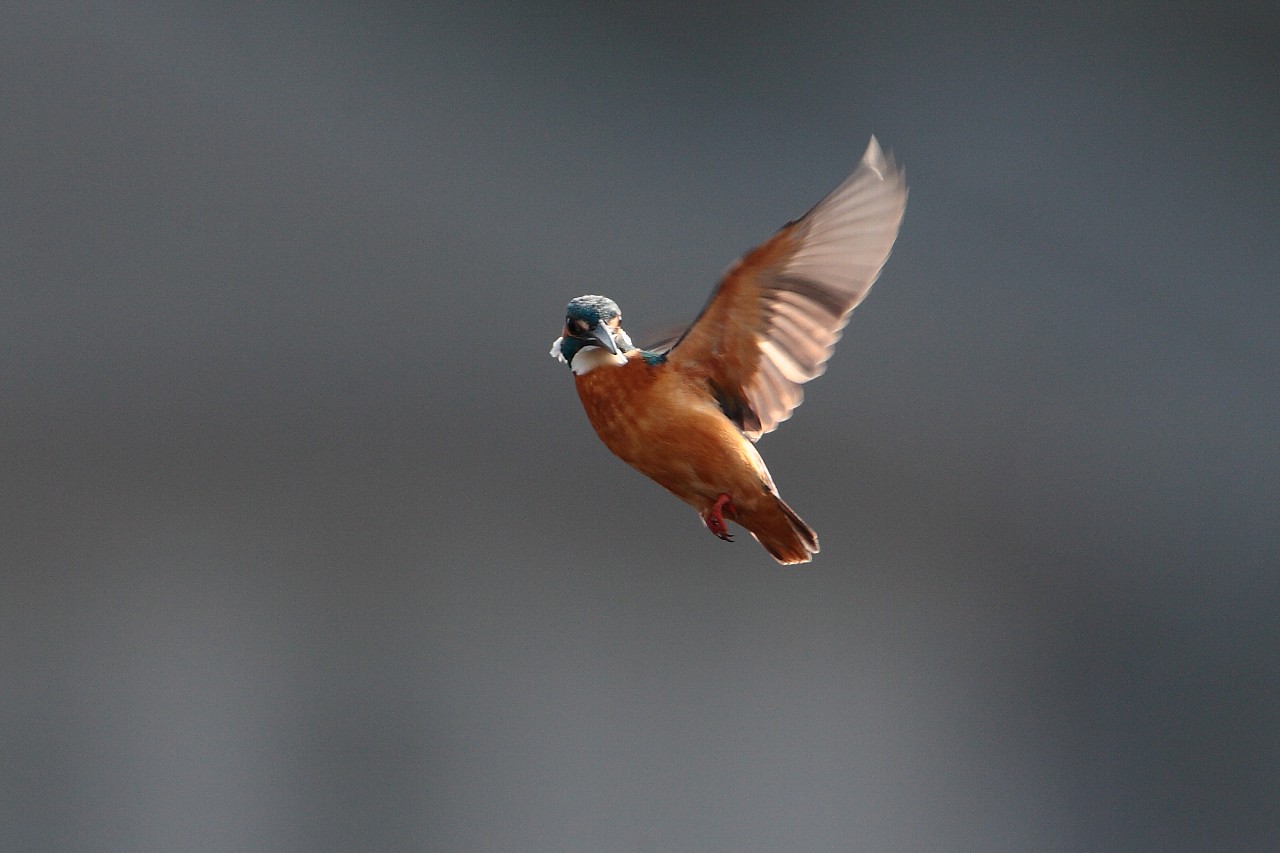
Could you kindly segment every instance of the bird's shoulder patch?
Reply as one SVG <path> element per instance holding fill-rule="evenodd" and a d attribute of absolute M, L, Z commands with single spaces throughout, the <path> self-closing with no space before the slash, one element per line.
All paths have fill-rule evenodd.
<path fill-rule="evenodd" d="M 648 366 L 652 367 L 660 365 L 667 361 L 667 352 L 656 352 L 648 350 L 641 350 L 640 355 Z"/>

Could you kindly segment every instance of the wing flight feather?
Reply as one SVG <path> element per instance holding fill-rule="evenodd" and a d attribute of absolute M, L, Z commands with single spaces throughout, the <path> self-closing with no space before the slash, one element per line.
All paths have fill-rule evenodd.
<path fill-rule="evenodd" d="M 722 408 L 753 442 L 785 421 L 803 400 L 802 384 L 822 374 L 850 314 L 876 280 L 896 240 L 907 197 L 905 178 L 873 137 L 861 161 L 850 176 L 806 214 L 745 255 L 724 276 L 700 316 L 668 352 L 668 363 L 674 368 L 705 377 Z"/>

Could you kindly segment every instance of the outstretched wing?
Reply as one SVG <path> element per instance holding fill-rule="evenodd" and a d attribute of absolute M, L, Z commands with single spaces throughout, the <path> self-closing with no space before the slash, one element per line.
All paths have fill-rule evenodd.
<path fill-rule="evenodd" d="M 668 362 L 673 368 L 706 377 L 723 410 L 752 441 L 778 427 L 803 400 L 802 384 L 822 374 L 850 314 L 874 283 L 896 239 L 907 197 L 904 175 L 872 137 L 861 162 L 848 178 L 806 214 L 745 255 L 725 274 L 700 316 L 668 352 Z"/>

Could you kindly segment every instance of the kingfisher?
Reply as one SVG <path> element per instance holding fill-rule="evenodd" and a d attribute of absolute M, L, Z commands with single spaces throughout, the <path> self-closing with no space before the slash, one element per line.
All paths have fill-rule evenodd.
<path fill-rule="evenodd" d="M 619 306 L 600 294 L 579 296 L 568 303 L 562 335 L 552 344 L 551 355 L 571 367 L 576 388 L 591 426 L 610 451 L 694 508 L 713 535 L 730 542 L 729 520 L 743 527 L 781 564 L 806 563 L 820 550 L 817 534 L 782 498 L 754 443 L 790 417 L 803 400 L 803 384 L 821 375 L 852 312 L 875 282 L 894 245 L 907 200 L 905 175 L 873 137 L 855 170 L 817 205 L 737 260 L 723 275 L 701 313 L 681 335 L 646 348 L 636 347 L 622 326 Z"/>

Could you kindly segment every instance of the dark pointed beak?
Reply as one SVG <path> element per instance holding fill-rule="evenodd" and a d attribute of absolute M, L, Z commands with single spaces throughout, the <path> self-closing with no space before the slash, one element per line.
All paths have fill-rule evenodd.
<path fill-rule="evenodd" d="M 619 354 L 619 350 L 610 328 L 604 323 L 600 323 L 590 331 L 590 337 L 599 342 L 599 345 L 603 347 L 613 354 Z"/>

